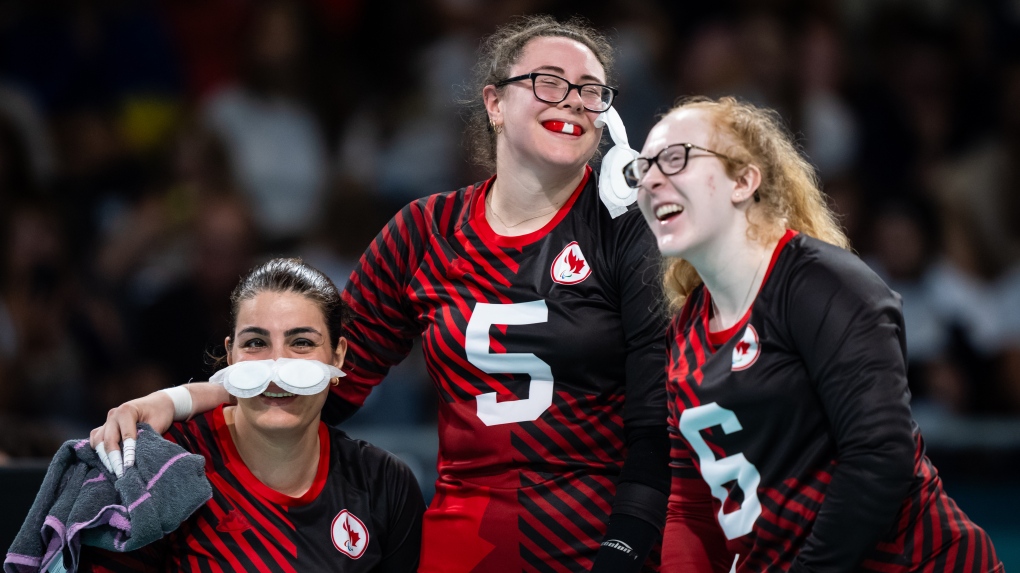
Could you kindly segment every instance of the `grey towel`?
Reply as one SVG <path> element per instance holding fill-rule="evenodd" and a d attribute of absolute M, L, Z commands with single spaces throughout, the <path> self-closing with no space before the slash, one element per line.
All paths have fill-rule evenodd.
<path fill-rule="evenodd" d="M 137 549 L 154 541 L 174 530 L 196 510 L 211 498 L 212 491 L 204 470 L 205 458 L 189 453 L 178 445 L 164 439 L 145 424 L 139 424 L 135 463 L 119 480 L 105 469 L 87 440 L 72 440 L 63 444 L 50 464 L 39 492 L 26 519 L 5 558 L 4 573 L 20 573 L 67 569 L 77 571 L 81 544 L 122 552 Z"/>

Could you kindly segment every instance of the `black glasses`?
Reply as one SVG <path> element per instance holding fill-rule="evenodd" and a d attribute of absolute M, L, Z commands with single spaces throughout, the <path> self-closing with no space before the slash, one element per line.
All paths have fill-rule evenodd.
<path fill-rule="evenodd" d="M 495 87 L 499 88 L 514 82 L 528 79 L 532 81 L 533 92 L 536 98 L 544 102 L 554 104 L 564 101 L 572 89 L 576 89 L 581 99 L 583 108 L 592 112 L 600 113 L 608 110 L 619 91 L 615 88 L 597 83 L 581 84 L 574 84 L 559 76 L 543 73 L 533 72 L 528 74 L 508 78 L 496 83 Z"/>
<path fill-rule="evenodd" d="M 653 157 L 649 158 L 639 157 L 624 166 L 623 171 L 625 182 L 632 188 L 638 188 L 653 164 L 658 166 L 663 175 L 673 175 L 683 170 L 687 164 L 691 149 L 697 149 L 725 159 L 732 159 L 725 155 L 690 143 L 680 143 L 668 145 L 661 150 Z"/>

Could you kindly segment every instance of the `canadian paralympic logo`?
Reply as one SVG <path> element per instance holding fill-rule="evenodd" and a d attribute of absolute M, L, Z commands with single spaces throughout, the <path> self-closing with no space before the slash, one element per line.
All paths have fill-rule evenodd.
<path fill-rule="evenodd" d="M 760 354 L 760 347 L 758 334 L 751 324 L 748 323 L 741 338 L 734 346 L 732 357 L 732 371 L 738 371 L 747 369 L 756 361 Z"/>
<path fill-rule="evenodd" d="M 364 554 L 369 542 L 369 535 L 365 524 L 353 514 L 344 508 L 334 519 L 331 528 L 331 535 L 333 543 L 337 550 L 354 559 L 358 559 Z"/>
<path fill-rule="evenodd" d="M 552 278 L 556 283 L 570 285 L 580 283 L 590 276 L 592 271 L 579 247 L 577 241 L 572 241 L 556 256 L 550 270 Z"/>

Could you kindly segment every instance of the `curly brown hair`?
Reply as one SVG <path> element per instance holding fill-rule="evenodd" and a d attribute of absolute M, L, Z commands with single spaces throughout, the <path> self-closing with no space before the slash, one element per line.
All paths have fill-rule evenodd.
<path fill-rule="evenodd" d="M 697 96 L 681 99 L 666 115 L 682 109 L 698 109 L 707 111 L 719 134 L 729 137 L 718 139 L 716 146 L 727 141 L 735 142 L 719 151 L 729 157 L 723 159 L 728 175 L 733 178 L 751 163 L 760 169 L 762 179 L 757 192 L 760 199 L 748 212 L 749 239 L 766 243 L 779 238 L 789 228 L 842 248 L 849 248 L 849 241 L 825 200 L 815 169 L 803 156 L 789 131 L 776 111 L 740 101 L 732 97 L 712 98 Z M 703 281 L 689 261 L 678 258 L 665 258 L 663 282 L 672 311 L 678 311 L 688 296 Z"/>
<path fill-rule="evenodd" d="M 482 96 L 483 87 L 496 83 L 508 77 L 510 68 L 519 60 L 526 46 L 532 39 L 540 37 L 565 37 L 584 44 L 596 57 L 606 72 L 608 83 L 613 61 L 613 48 L 607 37 L 589 24 L 587 20 L 577 16 L 561 23 L 549 15 L 519 16 L 499 28 L 482 42 L 469 96 L 461 102 L 467 107 L 466 143 L 473 162 L 489 170 L 495 170 L 496 160 L 496 135 L 491 127 Z"/>

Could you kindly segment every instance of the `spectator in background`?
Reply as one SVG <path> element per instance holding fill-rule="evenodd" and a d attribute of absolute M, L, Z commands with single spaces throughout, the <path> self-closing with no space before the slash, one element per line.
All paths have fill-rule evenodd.
<path fill-rule="evenodd" d="M 798 109 L 795 115 L 803 133 L 804 153 L 817 168 L 821 177 L 828 181 L 848 176 L 857 161 L 859 130 L 853 111 L 844 94 L 847 66 L 844 40 L 834 25 L 820 18 L 810 20 L 805 24 L 799 39 L 799 65 L 792 71 L 795 75 Z"/>
<path fill-rule="evenodd" d="M 54 176 L 55 160 L 52 143 L 46 120 L 36 102 L 23 89 L 0 80 L 0 188 L 0 210 L 3 206 L 3 196 L 12 192 L 11 185 L 12 181 L 32 181 L 31 187 L 37 188 L 50 182 Z"/>
<path fill-rule="evenodd" d="M 153 374 L 161 378 L 154 382 L 156 388 L 177 385 L 193 379 L 207 379 L 212 370 L 206 355 L 222 351 L 222 335 L 228 323 L 229 307 L 225 302 L 238 277 L 249 267 L 255 253 L 256 236 L 246 205 L 240 197 L 226 195 L 208 197 L 200 205 L 188 234 L 191 240 L 186 253 L 187 271 L 175 284 L 170 285 L 140 310 L 135 328 L 137 332 L 136 353 L 142 363 L 154 368 Z M 135 396 L 138 387 L 124 388 L 125 396 Z"/>
<path fill-rule="evenodd" d="M 953 278 L 955 274 L 940 255 L 939 222 L 933 205 L 919 201 L 889 200 L 875 209 L 868 250 L 872 254 L 866 261 L 902 299 L 908 355 L 908 380 L 914 396 L 912 408 L 926 413 L 933 408 L 938 415 L 959 415 L 970 411 L 975 393 L 975 383 L 979 383 L 971 373 L 980 366 L 966 339 L 960 336 L 962 325 L 956 322 L 960 315 L 974 315 L 977 320 L 988 319 L 988 309 L 979 307 L 980 300 Z"/>
<path fill-rule="evenodd" d="M 94 400 L 94 391 L 117 357 L 121 331 L 116 318 L 105 324 L 100 316 L 115 317 L 114 312 L 91 305 L 67 260 L 68 252 L 67 241 L 55 209 L 44 203 L 21 203 L 7 211 L 7 223 L 2 231 L 5 237 L 0 290 L 0 364 L 6 364 L 5 388 L 1 388 L 4 410 L 47 421 L 66 436 L 81 433 L 91 419 L 103 411 Z"/>
<path fill-rule="evenodd" d="M 317 117 L 308 103 L 315 70 L 309 69 L 311 25 L 298 4 L 279 1 L 258 2 L 249 16 L 241 46 L 241 83 L 221 89 L 204 102 L 202 114 L 207 125 L 224 140 L 234 171 L 234 176 L 242 193 L 250 202 L 257 232 L 272 244 L 289 248 L 320 221 L 328 172 L 326 142 Z M 351 78 L 351 86 L 362 80 Z"/>
<path fill-rule="evenodd" d="M 678 52 L 678 57 L 676 62 L 678 83 L 674 92 L 681 94 L 701 94 L 713 97 L 718 97 L 726 94 L 747 97 L 751 90 L 751 80 L 748 74 L 747 65 L 740 51 L 737 33 L 732 22 L 722 19 L 707 21 L 692 31 L 690 38 Z"/>

